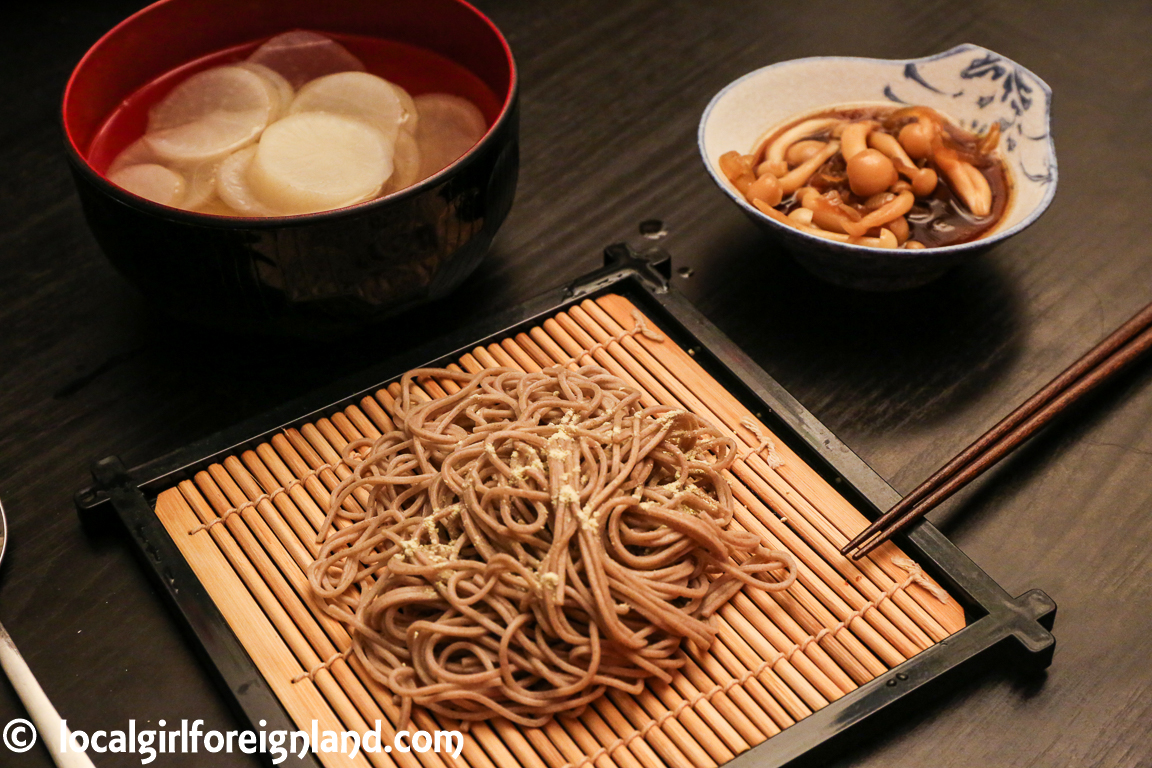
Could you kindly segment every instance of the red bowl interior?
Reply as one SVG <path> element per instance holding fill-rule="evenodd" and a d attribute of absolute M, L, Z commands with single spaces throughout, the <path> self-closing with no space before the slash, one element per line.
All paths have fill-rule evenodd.
<path fill-rule="evenodd" d="M 324 3 L 308 0 L 162 0 L 134 14 L 107 33 L 87 52 L 68 81 L 62 105 L 65 133 L 76 155 L 101 174 L 118 152 L 143 133 L 148 109 L 184 78 L 200 69 L 243 58 L 268 37 L 293 29 L 317 30 L 338 40 L 364 61 L 368 69 L 406 87 L 414 95 L 431 91 L 448 91 L 468 98 L 478 105 L 491 126 L 509 109 L 514 95 L 516 75 L 511 52 L 505 39 L 488 18 L 463 0 L 342 0 Z"/>

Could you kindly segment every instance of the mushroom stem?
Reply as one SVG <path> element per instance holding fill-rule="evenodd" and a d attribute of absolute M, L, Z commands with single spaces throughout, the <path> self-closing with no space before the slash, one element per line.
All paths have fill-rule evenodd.
<path fill-rule="evenodd" d="M 752 199 L 753 206 L 766 215 L 786 225 L 795 225 L 785 214 L 780 211 L 758 199 Z"/>
<path fill-rule="evenodd" d="M 837 241 L 843 243 L 848 243 L 850 239 L 848 235 L 841 233 L 828 231 L 814 225 L 803 225 L 793 221 L 793 226 L 800 231 L 830 240 Z"/>
<path fill-rule="evenodd" d="M 894 161 L 899 169 L 901 163 L 910 167 L 916 167 L 914 163 L 894 136 L 880 131 L 872 131 L 866 139 L 869 146 L 878 150 Z"/>
<path fill-rule="evenodd" d="M 841 233 L 829 231 L 813 225 L 806 225 L 793 220 L 788 222 L 797 229 L 803 232 L 826 239 L 848 244 L 882 248 L 898 248 L 896 237 L 887 229 L 881 229 L 880 237 L 854 237 Z"/>
<path fill-rule="evenodd" d="M 915 195 L 910 191 L 903 191 L 892 200 L 855 222 L 849 222 L 844 225 L 845 231 L 850 235 L 857 237 L 863 236 L 870 229 L 887 223 L 908 213 L 915 201 Z"/>
<path fill-rule="evenodd" d="M 813 217 L 813 211 L 807 208 L 800 207 L 802 208 L 796 208 L 787 215 L 788 219 L 800 224 L 809 225 L 812 223 Z"/>
<path fill-rule="evenodd" d="M 811 215 L 811 210 L 804 208 L 796 209 L 789 216 L 757 199 L 753 199 L 752 204 L 760 211 L 774 220 L 809 234 L 838 242 L 885 248 L 897 248 L 899 244 L 896 236 L 887 229 L 881 229 L 880 237 L 853 237 L 844 233 L 829 231 L 812 224 L 809 216 L 797 215 L 799 211 Z"/>
<path fill-rule="evenodd" d="M 845 204 L 837 192 L 833 190 L 823 196 L 815 188 L 805 187 L 797 193 L 801 206 L 814 211 L 821 207 L 835 210 L 847 217 L 852 221 L 858 221 L 862 218 L 862 214 L 850 205 Z"/>
<path fill-rule="evenodd" d="M 866 245 L 876 247 L 894 249 L 899 247 L 899 241 L 895 234 L 887 228 L 881 228 L 879 237 L 874 238 L 868 237 L 852 237 L 847 241 L 852 244 Z"/>
<path fill-rule="evenodd" d="M 974 166 L 968 163 L 964 163 L 965 169 L 975 190 L 975 196 L 970 208 L 975 215 L 982 217 L 990 215 L 992 204 L 992 194 L 989 182 L 982 172 Z"/>
<path fill-rule="evenodd" d="M 779 161 L 775 162 L 766 160 L 756 167 L 755 172 L 758 177 L 769 173 L 779 178 L 784 176 L 788 171 L 788 164 L 784 161 Z"/>
<path fill-rule="evenodd" d="M 837 141 L 830 141 L 822 150 L 780 179 L 781 188 L 784 195 L 790 194 L 806 184 L 811 177 L 823 164 L 840 150 L 841 143 Z"/>
<path fill-rule="evenodd" d="M 820 192 L 813 187 L 807 186 L 803 186 L 794 191 L 794 199 L 798 201 L 802 207 L 810 209 L 813 206 L 811 202 L 812 198 L 821 196 Z"/>
<path fill-rule="evenodd" d="M 825 141 L 814 139 L 803 139 L 792 144 L 785 153 L 785 161 L 790 166 L 795 166 L 802 163 L 818 151 L 823 148 Z"/>
<path fill-rule="evenodd" d="M 845 222 L 852 223 L 861 219 L 861 214 L 853 208 L 842 203 L 837 199 L 831 199 L 827 196 L 818 195 L 808 195 L 801 201 L 802 208 L 811 211 L 811 223 L 827 231 L 846 233 Z"/>
<path fill-rule="evenodd" d="M 889 134 L 878 131 L 874 131 L 868 135 L 868 144 L 890 158 L 893 162 L 897 171 L 911 182 L 915 193 L 921 197 L 930 194 L 937 184 L 936 172 L 930 168 L 918 168 L 915 163 L 909 156 L 897 138 Z"/>
<path fill-rule="evenodd" d="M 842 152 L 845 162 L 868 148 L 868 136 L 878 124 L 870 119 L 849 124 L 843 129 L 840 139 L 843 147 Z"/>
<path fill-rule="evenodd" d="M 902 244 L 907 241 L 910 235 L 910 226 L 904 216 L 900 216 L 887 223 L 885 228 L 891 231 L 897 239 L 898 243 Z"/>
<path fill-rule="evenodd" d="M 721 171 L 730 181 L 734 181 L 741 176 L 752 172 L 751 166 L 747 161 L 746 157 L 735 151 L 729 151 L 721 155 L 718 159 L 718 165 Z"/>
<path fill-rule="evenodd" d="M 909 156 L 918 160 L 928 158 L 932 153 L 932 148 L 937 140 L 940 132 L 939 123 L 933 118 L 927 118 L 921 117 L 915 121 L 907 124 L 900 129 L 898 136 L 898 141 Z"/>
<path fill-rule="evenodd" d="M 765 152 L 765 160 L 774 162 L 783 161 L 787 150 L 790 146 L 800 140 L 818 133 L 842 122 L 841 118 L 815 118 L 800 123 L 786 131 L 775 139 Z M 761 147 L 770 136 L 757 141 L 757 148 Z"/>
<path fill-rule="evenodd" d="M 937 147 L 933 156 L 936 164 L 948 178 L 954 190 L 974 216 L 983 217 L 991 214 L 992 194 L 987 180 L 979 170 L 969 163 L 959 159 L 955 151 L 947 147 Z"/>
<path fill-rule="evenodd" d="M 753 182 L 744 193 L 750 199 L 759 199 L 769 206 L 774 206 L 780 203 L 783 195 L 778 178 L 770 173 L 761 176 Z"/>
<path fill-rule="evenodd" d="M 980 139 L 978 146 L 978 151 L 982 154 L 986 155 L 991 153 L 998 148 L 1001 130 L 1001 123 L 998 121 L 991 124 L 988 130 Z"/>
<path fill-rule="evenodd" d="M 812 211 L 811 223 L 825 230 L 835 232 L 847 233 L 844 227 L 848 220 L 834 205 L 828 204 L 826 205 L 819 205 L 810 210 Z"/>

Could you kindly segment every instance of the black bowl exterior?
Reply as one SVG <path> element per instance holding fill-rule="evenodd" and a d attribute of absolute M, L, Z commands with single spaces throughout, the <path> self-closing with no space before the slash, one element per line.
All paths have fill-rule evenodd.
<path fill-rule="evenodd" d="M 95 237 L 112 264 L 152 302 L 180 319 L 231 330 L 315 337 L 352 330 L 450 293 L 477 267 L 512 205 L 518 174 L 518 103 L 514 94 L 511 107 L 483 141 L 438 183 L 434 178 L 400 194 L 349 209 L 291 219 L 268 220 L 213 217 L 187 213 L 142 201 L 103 181 L 75 152 L 68 153 L 85 216 Z"/>

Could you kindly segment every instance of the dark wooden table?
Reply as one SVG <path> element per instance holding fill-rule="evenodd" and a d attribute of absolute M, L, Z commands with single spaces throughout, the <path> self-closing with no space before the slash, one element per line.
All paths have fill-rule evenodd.
<path fill-rule="evenodd" d="M 351 349 L 231 338 L 182 325 L 151 309 L 107 264 L 85 226 L 64 159 L 56 109 L 68 73 L 89 45 L 140 3 L 38 1 L 8 12 L 2 32 L 0 155 L 0 494 L 8 513 L 11 539 L 1 575 L 0 616 L 64 718 L 86 731 L 204 718 L 209 729 L 235 728 L 236 723 L 124 541 L 83 533 L 71 501 L 93 459 L 117 453 L 130 465 L 156 457 L 444 331 L 591 270 L 606 244 L 635 237 L 640 220 L 661 219 L 678 273 L 674 285 L 894 486 L 905 492 L 1152 297 L 1152 141 L 1152 4 L 1134 1 L 1103 4 L 1020 2 L 690 2 L 686 0 L 480 1 L 510 40 L 522 71 L 522 169 L 516 203 L 486 262 L 456 297 L 418 315 L 416 328 Z M 699 161 L 695 138 L 698 116 L 717 89 L 748 70 L 780 60 L 822 54 L 907 58 L 938 52 L 961 42 L 978 43 L 1022 62 L 1052 85 L 1060 181 L 1055 203 L 1035 227 L 924 289 L 893 295 L 864 295 L 824 285 L 797 268 L 715 189 Z M 1044 678 L 1023 678 L 1009 669 L 972 679 L 897 727 L 882 730 L 835 764 L 861 766 L 1149 766 L 1152 755 L 1152 361 L 1143 361 L 932 516 L 945 533 L 1012 594 L 1043 587 L 1059 604 L 1056 659 Z M 249 766 L 251 758 L 167 755 L 157 766 Z M 17 756 L 0 745 L 0 766 L 49 766 L 43 747 Z M 25 713 L 10 687 L 0 682 L 0 725 Z M 139 755 L 103 755 L 98 766 L 139 766 Z"/>

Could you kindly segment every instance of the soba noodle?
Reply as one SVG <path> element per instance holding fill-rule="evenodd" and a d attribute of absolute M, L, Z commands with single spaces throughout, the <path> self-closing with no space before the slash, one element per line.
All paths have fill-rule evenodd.
<path fill-rule="evenodd" d="M 405 723 L 412 703 L 463 722 L 499 716 L 533 727 L 559 713 L 574 714 L 609 689 L 638 693 L 648 677 L 667 681 L 684 662 L 681 640 L 706 649 L 716 633 L 706 619 L 743 586 L 780 591 L 795 581 L 795 564 L 789 553 L 765 549 L 757 535 L 727 528 L 733 516 L 732 494 L 721 474 L 736 458 L 734 441 L 693 414 L 666 406 L 643 407 L 640 392 L 595 365 L 574 370 L 556 366 L 535 374 L 497 368 L 474 374 L 434 369 L 415 370 L 403 376 L 394 432 L 350 443 L 343 454 L 354 472 L 335 490 L 319 537 L 323 544 L 308 577 L 325 610 L 350 628 L 354 652 L 366 671 L 400 699 Z M 430 401 L 419 387 L 424 379 L 455 383 L 459 391 Z"/>

